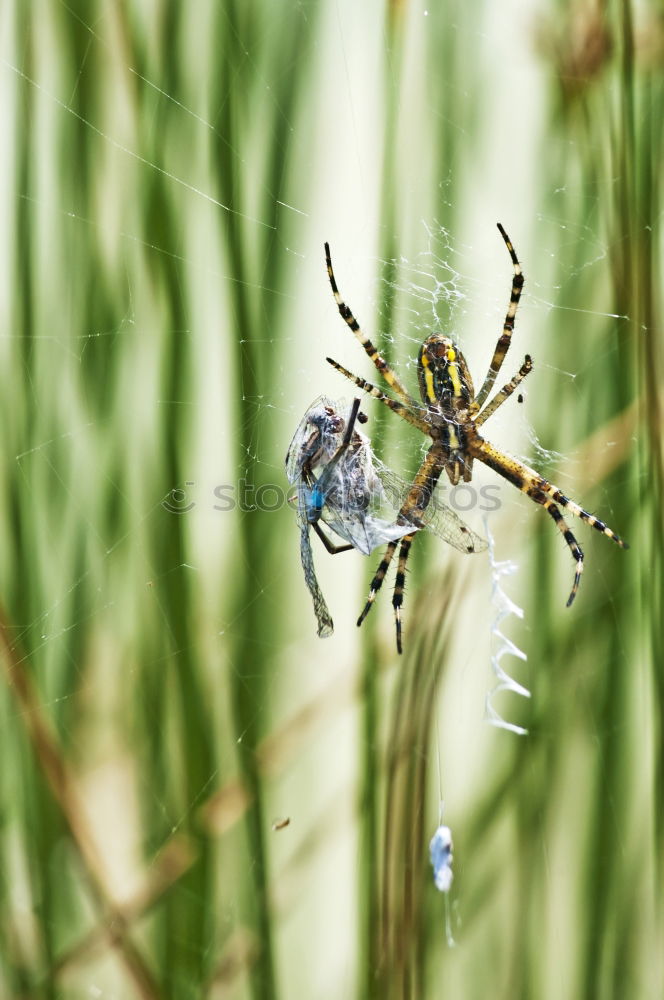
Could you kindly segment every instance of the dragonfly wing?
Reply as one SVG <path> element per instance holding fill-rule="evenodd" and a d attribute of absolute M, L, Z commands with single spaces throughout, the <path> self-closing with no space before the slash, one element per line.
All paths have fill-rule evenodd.
<path fill-rule="evenodd" d="M 425 527 L 459 551 L 469 554 L 485 551 L 488 547 L 487 541 L 468 527 L 456 512 L 441 500 L 434 495 L 426 509 L 422 512 L 417 514 L 417 522 L 422 521 Z"/>
<path fill-rule="evenodd" d="M 396 541 L 420 529 L 412 524 L 399 524 L 395 522 L 389 522 L 381 518 L 369 515 L 366 520 L 366 532 L 370 547 L 370 551 L 387 543 L 392 541 Z"/>
<path fill-rule="evenodd" d="M 357 512 L 352 516 L 343 516 L 334 508 L 324 507 L 322 514 L 322 520 L 340 537 L 352 545 L 364 555 L 368 555 L 375 549 L 391 541 L 395 541 L 419 529 L 411 524 L 399 524 L 385 520 L 369 513 Z"/>
<path fill-rule="evenodd" d="M 457 513 L 435 494 L 435 492 L 424 510 L 415 510 L 407 516 L 414 526 L 427 529 L 462 553 L 476 553 L 487 550 L 487 541 L 469 528 Z M 378 462 L 377 471 L 383 485 L 384 491 L 390 503 L 400 511 L 413 486 Z"/>

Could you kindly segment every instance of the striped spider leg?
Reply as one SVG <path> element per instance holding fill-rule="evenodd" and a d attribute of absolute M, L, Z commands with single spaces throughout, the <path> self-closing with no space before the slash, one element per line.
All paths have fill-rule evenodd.
<path fill-rule="evenodd" d="M 441 474 L 445 472 L 452 485 L 471 481 L 474 459 L 482 462 L 547 510 L 563 536 L 575 562 L 575 575 L 567 606 L 571 605 L 577 593 L 583 568 L 583 553 L 561 512 L 562 507 L 624 548 L 629 546 L 602 521 L 585 510 L 530 467 L 495 448 L 480 435 L 479 429 L 514 392 L 532 370 L 532 360 L 528 354 L 519 370 L 493 397 L 489 398 L 510 347 L 517 309 L 525 280 L 518 258 L 508 235 L 499 222 L 498 227 L 512 261 L 513 277 L 510 298 L 502 330 L 496 345 L 485 380 L 476 395 L 466 360 L 451 339 L 440 334 L 433 334 L 424 341 L 418 353 L 418 380 L 421 404 L 408 394 L 390 367 L 360 328 L 351 311 L 340 296 L 332 268 L 329 246 L 325 244 L 326 263 L 332 289 L 340 314 L 357 338 L 381 375 L 399 397 L 399 402 L 328 357 L 328 362 L 350 380 L 431 438 L 432 443 L 400 511 L 400 518 L 417 524 L 425 512 Z M 393 600 L 398 652 L 402 652 L 401 631 L 401 613 L 406 566 L 413 535 L 406 535 L 401 542 Z M 397 541 L 391 541 L 370 586 L 370 593 L 357 625 L 362 623 L 373 603 L 396 551 Z"/>

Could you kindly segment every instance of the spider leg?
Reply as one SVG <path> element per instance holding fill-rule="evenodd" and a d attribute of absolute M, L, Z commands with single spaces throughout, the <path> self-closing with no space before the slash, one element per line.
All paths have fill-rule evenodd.
<path fill-rule="evenodd" d="M 403 603 L 403 598 L 405 583 L 405 576 L 406 566 L 412 542 L 415 535 L 411 534 L 404 537 L 401 541 L 401 546 L 399 554 L 398 565 L 393 597 L 393 605 L 395 618 L 397 650 L 399 654 L 402 654 L 402 631 L 401 610 Z"/>
<path fill-rule="evenodd" d="M 385 404 L 394 412 L 428 436 L 430 432 L 427 421 L 413 413 L 409 406 L 417 405 L 408 397 L 408 405 L 393 399 L 371 383 L 360 377 L 355 375 L 336 361 L 328 357 L 327 362 L 361 389 Z"/>
<path fill-rule="evenodd" d="M 309 498 L 306 504 L 306 517 L 308 522 L 315 526 L 321 516 L 322 511 L 334 482 L 337 468 L 351 444 L 352 438 L 361 401 L 357 396 L 353 401 L 345 432 L 344 438 L 317 480 L 314 476 L 309 464 L 306 470 L 304 478 L 307 485 L 310 489 Z M 317 530 L 328 551 L 333 554 L 330 544 L 321 533 Z"/>
<path fill-rule="evenodd" d="M 509 237 L 499 222 L 497 225 L 511 258 L 514 271 L 510 300 L 505 319 L 502 333 L 497 343 L 491 363 L 485 380 L 475 400 L 480 409 L 488 396 L 495 382 L 509 348 L 514 327 L 516 313 L 524 283 L 524 278 L 519 261 Z"/>
<path fill-rule="evenodd" d="M 568 497 L 555 485 L 549 482 L 538 473 L 523 463 L 501 452 L 478 435 L 469 445 L 469 449 L 474 457 L 493 469 L 527 495 L 538 502 L 536 494 L 542 494 L 551 498 L 554 502 L 567 509 L 575 516 L 611 539 L 623 549 L 629 549 L 629 544 L 598 518 L 587 511 Z"/>
<path fill-rule="evenodd" d="M 361 401 L 357 396 L 353 401 L 348 419 L 344 438 L 332 457 L 325 467 L 318 480 L 314 480 L 315 485 L 311 494 L 317 499 L 314 506 L 315 520 L 319 517 L 329 491 L 329 484 L 333 483 L 337 467 L 350 446 Z M 310 517 L 309 520 L 313 522 L 314 518 Z"/>
<path fill-rule="evenodd" d="M 526 355 L 524 362 L 520 369 L 510 382 L 505 385 L 493 398 L 486 406 L 482 412 L 473 421 L 476 427 L 482 425 L 498 408 L 504 402 L 508 399 L 523 380 L 532 370 L 532 360 L 530 355 Z"/>
<path fill-rule="evenodd" d="M 619 536 L 601 520 L 587 511 L 565 495 L 559 488 L 552 484 L 548 483 L 548 488 L 545 492 L 549 493 L 555 502 L 566 508 L 573 514 L 586 523 L 611 539 L 623 549 L 629 549 L 629 544 Z"/>
<path fill-rule="evenodd" d="M 584 565 L 584 557 L 583 552 L 576 540 L 574 535 L 567 525 L 561 512 L 553 501 L 542 495 L 541 500 L 534 496 L 533 497 L 537 502 L 541 503 L 553 519 L 555 524 L 562 534 L 569 548 L 576 563 L 576 567 L 574 580 L 570 594 L 567 601 L 567 607 L 571 606 L 576 596 L 578 589 Z"/>
<path fill-rule="evenodd" d="M 363 610 L 357 621 L 357 627 L 361 626 L 372 607 L 377 594 L 380 589 L 397 547 L 398 541 L 392 541 L 388 545 L 385 553 L 371 582 L 369 594 Z"/>
<path fill-rule="evenodd" d="M 400 510 L 401 523 L 411 523 L 415 526 L 418 521 L 417 515 L 425 510 L 429 504 L 443 468 L 438 450 L 433 445 L 422 463 Z M 395 617 L 397 652 L 402 654 L 402 628 L 401 613 L 405 583 L 405 571 L 410 549 L 415 532 L 402 537 L 393 598 L 393 605 Z M 385 554 L 371 583 L 369 597 L 357 624 L 360 625 L 368 613 L 392 560 L 398 543 L 394 541 L 389 544 Z"/>
<path fill-rule="evenodd" d="M 341 316 L 354 334 L 377 369 L 391 387 L 404 402 L 409 402 L 409 395 L 396 374 L 388 363 L 381 355 L 368 337 L 364 334 L 350 309 L 342 299 L 337 286 L 332 265 L 329 244 L 325 242 L 325 255 L 328 275 L 335 300 Z"/>
<path fill-rule="evenodd" d="M 572 603 L 576 595 L 583 566 L 583 554 L 571 531 L 567 527 L 557 504 L 565 508 L 581 520 L 608 537 L 625 550 L 630 546 L 602 521 L 581 507 L 565 495 L 559 488 L 542 477 L 534 470 L 510 456 L 503 454 L 479 436 L 469 444 L 469 449 L 474 456 L 506 479 L 533 500 L 547 509 L 561 531 L 577 563 L 577 569 L 574 584 L 566 606 Z"/>

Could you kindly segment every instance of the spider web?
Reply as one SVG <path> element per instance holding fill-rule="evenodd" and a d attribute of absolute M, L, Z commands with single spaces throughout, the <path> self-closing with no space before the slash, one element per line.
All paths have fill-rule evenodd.
<path fill-rule="evenodd" d="M 286 914 L 307 869 L 307 850 L 318 848 L 317 889 L 285 933 L 293 939 L 302 920 L 312 919 L 314 945 L 307 969 L 312 997 L 319 977 L 339 984 L 341 996 L 348 983 L 325 944 L 329 929 L 348 925 L 349 897 L 336 891 L 340 870 L 350 876 L 357 856 L 349 800 L 357 738 L 353 721 L 358 643 L 354 622 L 374 565 L 354 553 L 340 562 L 316 553 L 322 586 L 334 611 L 336 634 L 329 644 L 319 644 L 297 561 L 297 529 L 286 504 L 282 454 L 305 408 L 319 395 L 351 395 L 323 361 L 327 354 L 378 382 L 362 351 L 338 317 L 323 266 L 322 241 L 330 239 L 340 291 L 372 338 L 377 330 L 411 392 L 416 392 L 416 350 L 431 330 L 453 330 L 479 384 L 502 324 L 511 280 L 509 261 L 494 229 L 496 200 L 485 194 L 465 228 L 427 218 L 416 226 L 396 259 L 382 257 L 372 242 L 378 210 L 371 191 L 378 96 L 367 83 L 384 43 L 366 49 L 376 14 L 329 6 L 324 21 L 333 66 L 316 70 L 322 107 L 332 79 L 343 81 L 336 105 L 351 154 L 339 157 L 331 136 L 312 159 L 316 181 L 298 198 L 299 175 L 286 190 L 259 181 L 262 211 L 236 208 L 186 154 L 159 156 L 107 108 L 104 96 L 78 101 L 95 90 L 95 73 L 108 62 L 152 98 L 146 135 L 170 120 L 186 140 L 223 149 L 233 169 L 252 177 L 251 163 L 224 133 L 224 109 L 184 102 L 163 64 L 143 73 L 120 40 L 119 25 L 107 11 L 94 16 L 63 2 L 52 5 L 49 26 L 54 38 L 78 38 L 69 72 L 59 75 L 26 58 L 26 26 L 9 25 L 0 61 L 7 94 L 34 106 L 45 131 L 42 181 L 28 184 L 19 173 L 3 177 L 3 201 L 10 216 L 32 211 L 65 247 L 89 241 L 100 249 L 100 287 L 114 279 L 114 309 L 80 311 L 63 303 L 62 322 L 39 319 L 26 332 L 6 305 L 1 347 L 24 374 L 24 410 L 6 432 L 6 454 L 35 524 L 24 554 L 36 579 L 28 601 L 11 600 L 26 613 L 8 624 L 14 667 L 36 673 L 40 713 L 58 721 L 58 737 L 73 740 L 72 761 L 91 753 L 93 765 L 77 767 L 90 839 L 102 854 L 107 901 L 137 920 L 195 864 L 188 833 L 197 822 L 221 838 L 233 832 L 252 804 L 229 750 L 252 740 L 263 776 L 272 776 L 268 796 L 275 836 L 270 858 L 279 878 L 275 908 Z M 564 392 L 569 412 L 585 408 L 584 374 L 598 359 L 590 352 L 562 360 L 544 332 L 579 276 L 603 265 L 608 249 L 592 226 L 574 227 L 564 215 L 540 214 L 525 239 L 510 204 L 499 211 L 521 257 L 527 281 L 504 381 L 517 369 L 526 350 L 535 355 L 537 384 L 551 397 Z M 218 754 L 181 796 L 148 785 L 130 757 L 118 677 L 137 693 L 136 676 L 165 674 L 168 699 L 176 699 L 170 664 L 177 656 L 200 660 L 200 684 L 210 694 L 211 714 L 220 732 Z M 458 667 L 445 690 L 450 737 L 466 748 L 478 731 L 491 662 L 502 659 L 491 640 L 506 605 L 490 589 L 506 559 L 514 563 L 515 604 L 527 588 L 529 504 L 501 483 L 498 509 L 489 516 L 497 553 L 493 562 L 459 570 L 476 599 L 459 609 L 460 634 L 448 656 Z M 491 421 L 489 439 L 549 475 L 573 497 L 582 459 L 548 450 L 533 420 L 534 390 L 525 383 L 523 407 L 513 399 Z M 49 120 L 66 135 L 73 126 L 100 158 L 99 191 L 84 213 L 73 187 L 49 183 L 49 170 L 56 171 L 58 142 L 48 143 Z M 257 950 L 238 891 L 225 897 L 221 939 L 198 945 L 201 966 L 213 949 L 221 984 L 254 962 Z M 141 184 L 146 198 L 157 184 L 181 211 L 179 231 L 162 230 L 158 239 L 121 207 L 114 168 Z M 316 109 L 281 111 L 262 52 L 269 30 L 237 35 L 264 100 L 303 145 Z M 425 445 L 370 402 L 363 404 L 391 467 L 404 476 L 414 475 Z M 99 385 L 109 349 L 121 358 L 107 390 L 124 400 L 129 417 L 113 445 L 106 425 L 121 412 L 67 391 L 79 382 Z M 261 260 L 245 274 L 212 229 L 239 228 L 283 263 L 264 281 Z M 118 915 L 101 909 L 85 933 L 59 943 L 73 969 L 104 940 Z M 190 382 L 161 376 L 161 336 L 185 344 Z M 182 631 L 167 590 L 172 580 L 197 594 L 197 629 Z M 15 880 L 8 897 L 16 914 L 33 905 L 27 862 L 13 844 Z M 83 974 L 89 991 L 123 990 L 127 973 L 101 963 Z M 481 490 L 496 480 L 480 468 L 473 505 L 460 493 L 458 513 L 482 534 Z M 233 729 L 226 680 L 215 690 L 221 671 L 246 687 L 249 707 Z M 386 649 L 393 641 L 388 579 L 375 612 Z M 175 858 L 146 877 L 141 855 L 146 839 Z M 447 816 L 463 801 L 462 777 L 445 768 Z M 162 635 L 142 649 L 136 604 L 156 622 Z M 254 603 L 278 633 L 244 635 Z M 168 314 L 163 274 L 180 289 L 187 309 Z M 575 260 L 561 271 L 555 255 L 563 228 L 575 250 Z M 183 544 L 156 554 L 150 536 L 167 538 L 178 520 Z M 178 460 L 155 467 L 173 443 L 156 437 L 163 426 L 180 439 Z M 627 320 L 589 305 L 578 324 Z M 440 189 L 441 208 L 449 215 L 457 179 L 454 170 Z M 329 782 L 315 781 L 339 746 L 348 746 Z M 452 558 L 439 541 L 429 539 L 427 565 Z M 28 955 L 35 925 L 22 915 L 18 934 Z M 62 382 L 61 406 L 47 393 L 49 367 Z M 42 249 L 34 266 L 55 309 Z M 250 338 L 238 312 L 256 294 Z M 293 16 L 304 31 L 315 11 L 303 2 Z M 8 698 L 10 717 L 17 724 L 30 707 Z M 165 741 L 173 739 L 167 714 L 154 725 Z M 239 604 L 228 579 L 249 580 Z M 519 665 L 512 692 L 532 686 Z M 510 651 L 527 646 L 528 617 Z M 180 891 L 207 905 L 199 884 Z M 451 121 L 462 136 L 469 133 L 461 113 Z M 111 823 L 119 799 L 124 803 L 123 823 Z M 352 929 L 341 936 L 340 953 L 351 948 Z M 571 568 L 561 552 L 558 585 Z M 5 303 L 15 265 L 2 277 Z M 142 813 L 160 816 L 147 834 Z M 64 165 L 75 168 L 74 144 L 64 155 Z M 270 547 L 271 559 L 253 562 L 262 546 Z M 78 530 L 86 556 L 72 554 Z M 80 660 L 73 659 L 70 636 L 78 637 Z M 294 154 L 285 139 L 279 144 L 285 160 Z M 251 648 L 257 667 L 237 655 Z M 52 497 L 54 514 L 38 520 Z M 249 853 L 248 870 L 265 863 Z M 404 611 L 416 603 L 413 585 Z M 16 793 L 8 777 L 4 799 Z M 601 509 L 612 524 L 610 502 Z M 301 787 L 311 789 L 304 808 Z"/>

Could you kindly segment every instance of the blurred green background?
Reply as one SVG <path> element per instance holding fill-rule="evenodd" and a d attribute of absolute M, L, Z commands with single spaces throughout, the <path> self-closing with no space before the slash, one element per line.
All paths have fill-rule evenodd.
<path fill-rule="evenodd" d="M 529 998 L 657 998 L 664 995 L 662 884 L 662 123 L 664 119 L 664 19 L 658 2 L 442 3 L 256 0 L 118 0 L 5 0 L 0 9 L 0 371 L 4 476 L 0 495 L 2 682 L 0 689 L 0 996 L 10 998 Z M 354 625 L 379 555 L 330 558 L 314 540 L 319 578 L 335 618 L 335 637 L 320 642 L 300 569 L 296 517 L 271 486 L 286 490 L 282 459 L 301 414 L 318 394 L 349 398 L 353 390 L 324 363 L 327 354 L 371 378 L 370 365 L 337 314 L 325 273 L 321 244 L 329 239 L 341 292 L 415 392 L 414 356 L 430 329 L 452 329 L 480 385 L 503 321 L 512 273 L 495 222 L 503 222 L 521 258 L 527 282 L 504 380 L 532 353 L 535 364 L 521 407 L 514 397 L 486 427 L 488 440 L 524 457 L 632 543 L 625 553 L 578 522 L 573 527 L 588 559 L 577 603 L 565 609 L 573 563 L 550 519 L 505 484 L 489 524 L 495 552 L 466 559 L 434 538 L 416 540 L 406 596 L 405 656 L 395 656 L 388 583 L 361 632 Z M 373 439 L 403 476 L 416 469 L 424 442 L 367 402 Z M 455 879 L 449 898 L 434 889 L 427 850 L 442 810 L 455 838 Z M 488 725 L 484 711 L 503 634 L 528 656 L 502 655 L 500 663 L 533 697 L 499 692 L 490 704 L 528 736 Z M 524 612 L 506 617 L 498 585 Z M 481 510 L 463 514 L 483 534 Z M 475 487 L 498 481 L 479 469 Z"/>

